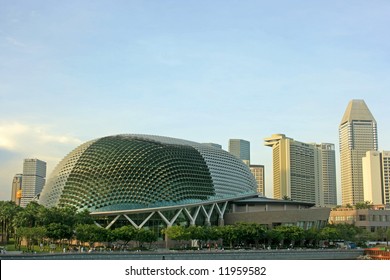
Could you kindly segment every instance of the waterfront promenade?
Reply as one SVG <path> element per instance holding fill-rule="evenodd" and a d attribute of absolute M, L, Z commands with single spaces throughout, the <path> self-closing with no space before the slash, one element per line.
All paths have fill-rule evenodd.
<path fill-rule="evenodd" d="M 185 252 L 179 251 L 132 252 L 112 252 L 74 253 L 38 254 L 4 254 L 0 256 L 1 260 L 58 260 L 354 260 L 364 255 L 364 249 L 342 250 L 333 250 L 329 249 L 321 250 L 312 250 L 257 250 L 235 251 L 189 251 Z"/>

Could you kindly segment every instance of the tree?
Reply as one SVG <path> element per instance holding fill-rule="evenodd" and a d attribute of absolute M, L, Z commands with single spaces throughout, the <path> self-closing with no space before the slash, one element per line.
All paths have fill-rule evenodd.
<path fill-rule="evenodd" d="M 285 236 L 292 246 L 294 246 L 296 242 L 304 238 L 304 231 L 301 227 L 295 226 L 289 226 L 286 228 L 286 232 Z"/>
<path fill-rule="evenodd" d="M 0 215 L 1 229 L 2 243 L 7 243 L 9 240 L 9 238 L 14 230 L 14 219 L 17 213 L 21 208 L 11 201 L 0 201 Z"/>
<path fill-rule="evenodd" d="M 280 245 L 282 245 L 282 241 L 284 240 L 284 236 L 283 232 L 277 229 L 278 228 L 274 228 L 272 229 L 267 231 L 266 234 L 266 238 L 268 241 L 269 246 L 270 244 L 275 243 L 279 246 Z"/>
<path fill-rule="evenodd" d="M 137 231 L 134 227 L 130 226 L 122 226 L 124 227 L 117 228 L 112 231 L 113 237 L 113 239 L 118 241 L 119 240 L 125 242 L 124 246 L 125 245 L 126 245 L 131 241 L 136 239 Z"/>
<path fill-rule="evenodd" d="M 139 248 L 143 246 L 143 243 L 149 243 L 149 248 L 150 248 L 152 243 L 157 241 L 157 236 L 153 231 L 143 228 L 137 230 L 135 240 L 138 241 Z"/>
<path fill-rule="evenodd" d="M 372 232 L 365 230 L 367 229 L 364 229 L 360 231 L 355 235 L 354 240 L 357 242 L 358 246 L 364 247 L 368 244 L 366 242 L 373 239 L 374 233 L 370 233 Z"/>
<path fill-rule="evenodd" d="M 319 239 L 320 241 L 320 231 L 314 227 L 309 229 L 304 232 L 304 239 L 306 243 L 306 245 L 310 247 L 319 245 L 318 244 Z"/>
<path fill-rule="evenodd" d="M 46 229 L 46 236 L 54 241 L 55 240 L 60 240 L 60 246 L 62 246 L 62 240 L 65 239 L 71 239 L 73 235 L 73 229 L 69 225 L 57 223 L 52 223 L 45 227 Z"/>
<path fill-rule="evenodd" d="M 351 224 L 341 223 L 340 224 L 332 225 L 337 231 L 339 235 L 339 239 L 351 241 L 355 241 L 356 237 L 356 235 L 362 231 L 363 230 Z"/>
<path fill-rule="evenodd" d="M 191 226 L 186 230 L 190 233 L 189 234 L 190 239 L 199 241 L 199 247 L 202 248 L 202 244 L 205 243 L 212 241 L 216 241 L 221 238 L 221 227 L 213 226 Z"/>
<path fill-rule="evenodd" d="M 15 234 L 17 238 L 18 242 L 18 246 L 20 249 L 20 243 L 23 238 L 26 240 L 27 246 L 27 250 L 30 251 L 32 250 L 35 242 L 36 242 L 37 246 L 39 242 L 40 241 L 45 237 L 46 233 L 46 229 L 43 227 L 21 227 L 17 229 Z"/>
<path fill-rule="evenodd" d="M 75 223 L 76 225 L 83 224 L 94 224 L 94 220 L 90 214 L 89 210 L 85 209 L 79 212 L 76 212 L 75 217 Z"/>
<path fill-rule="evenodd" d="M 253 244 L 254 243 L 257 249 L 260 240 L 263 240 L 265 237 L 265 231 L 264 227 L 258 224 L 254 223 L 238 223 L 236 225 L 235 224 L 238 236 L 238 240 L 248 246 L 249 243 Z"/>
<path fill-rule="evenodd" d="M 328 227 L 324 227 L 320 232 L 319 236 L 321 240 L 325 240 L 329 242 L 332 241 L 334 241 L 340 239 L 340 234 L 338 230 L 335 227 L 331 226 L 326 226 Z"/>
<path fill-rule="evenodd" d="M 380 241 L 384 241 L 386 238 L 386 228 L 379 227 L 376 229 L 375 236 L 376 240 Z"/>
<path fill-rule="evenodd" d="M 390 228 L 387 228 L 386 233 L 386 240 L 387 246 L 389 246 L 390 234 Z"/>
<path fill-rule="evenodd" d="M 185 227 L 177 225 L 172 225 L 174 226 L 168 227 L 162 230 L 162 233 L 168 236 L 170 239 L 180 241 L 185 240 L 189 240 L 190 238 L 190 233 L 189 231 L 185 229 Z"/>
<path fill-rule="evenodd" d="M 43 217 L 42 212 L 44 212 L 45 207 L 41 205 L 34 201 L 32 201 L 24 208 L 20 211 L 19 210 L 15 216 L 14 223 L 16 227 L 33 227 L 42 225 L 42 220 L 41 222 L 40 217 Z"/>
<path fill-rule="evenodd" d="M 302 239 L 304 235 L 304 231 L 302 228 L 295 226 L 279 226 L 275 228 L 275 231 L 280 233 L 279 238 L 283 237 L 280 243 L 282 243 L 282 244 L 287 240 L 291 246 L 294 246 L 295 242 Z"/>
<path fill-rule="evenodd" d="M 107 229 L 103 228 L 100 227 L 94 224 L 91 225 L 89 224 L 85 225 L 79 225 L 76 227 L 75 234 L 77 239 L 82 242 L 88 242 L 90 247 L 92 247 L 93 243 L 98 242 L 103 242 L 107 241 L 109 234 Z"/>
<path fill-rule="evenodd" d="M 358 209 L 372 209 L 373 205 L 371 201 L 367 201 L 363 202 L 359 202 L 355 204 L 355 208 Z"/>
<path fill-rule="evenodd" d="M 221 235 L 222 239 L 228 243 L 231 249 L 232 248 L 233 248 L 238 239 L 238 235 L 239 235 L 238 231 L 236 227 L 232 225 L 227 225 L 221 228 Z"/>

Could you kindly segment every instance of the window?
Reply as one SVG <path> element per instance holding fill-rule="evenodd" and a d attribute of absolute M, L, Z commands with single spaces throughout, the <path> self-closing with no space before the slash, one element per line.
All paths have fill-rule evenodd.
<path fill-rule="evenodd" d="M 347 221 L 355 221 L 355 219 L 356 221 L 355 216 L 348 216 L 346 217 Z"/>
<path fill-rule="evenodd" d="M 366 221 L 367 219 L 366 215 L 359 215 L 359 221 Z"/>

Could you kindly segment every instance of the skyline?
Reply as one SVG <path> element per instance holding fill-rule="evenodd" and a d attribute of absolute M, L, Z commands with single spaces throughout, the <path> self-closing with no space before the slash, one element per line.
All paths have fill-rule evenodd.
<path fill-rule="evenodd" d="M 327 1 L 322 3 L 278 1 L 271 3 L 264 1 L 212 1 L 188 1 L 184 4 L 179 1 L 116 1 L 109 3 L 67 1 L 63 3 L 50 4 L 43 1 L 21 1 L 16 3 L 0 0 L 0 160 L 0 200 L 10 200 L 13 175 L 22 172 L 24 158 L 37 158 L 47 162 L 49 176 L 57 163 L 81 143 L 104 136 L 125 133 L 161 135 L 205 143 L 211 142 L 220 144 L 227 151 L 229 139 L 238 138 L 251 142 L 251 164 L 265 165 L 267 195 L 272 198 L 272 151 L 263 145 L 263 139 L 279 132 L 300 142 L 335 143 L 339 191 L 340 175 L 338 127 L 350 99 L 363 99 L 376 119 L 378 126 L 379 151 L 390 150 L 390 117 L 386 109 L 390 103 L 389 54 L 390 39 L 386 36 L 389 23 L 390 2 L 382 1 L 367 2 L 363 1 Z"/>

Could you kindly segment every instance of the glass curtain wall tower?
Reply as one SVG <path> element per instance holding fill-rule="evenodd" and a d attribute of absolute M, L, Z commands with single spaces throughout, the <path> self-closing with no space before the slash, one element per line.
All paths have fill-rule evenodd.
<path fill-rule="evenodd" d="M 38 195 L 40 194 L 42 190 L 45 183 L 46 171 L 46 162 L 42 161 L 38 159 L 25 159 L 23 164 L 22 187 L 22 194 L 20 206 L 24 207 L 30 202 Z"/>
<path fill-rule="evenodd" d="M 250 165 L 250 142 L 245 140 L 239 139 L 230 139 L 229 142 L 229 148 L 228 146 L 229 153 L 233 154 L 235 156 L 240 159 L 248 166 Z"/>
<path fill-rule="evenodd" d="M 378 151 L 377 124 L 366 104 L 363 100 L 351 100 L 348 105 L 340 124 L 339 129 L 340 153 L 341 175 L 342 205 L 348 205 L 346 204 L 354 205 L 360 202 L 364 202 L 363 174 L 362 163 L 362 159 L 366 154 L 367 151 Z"/>

